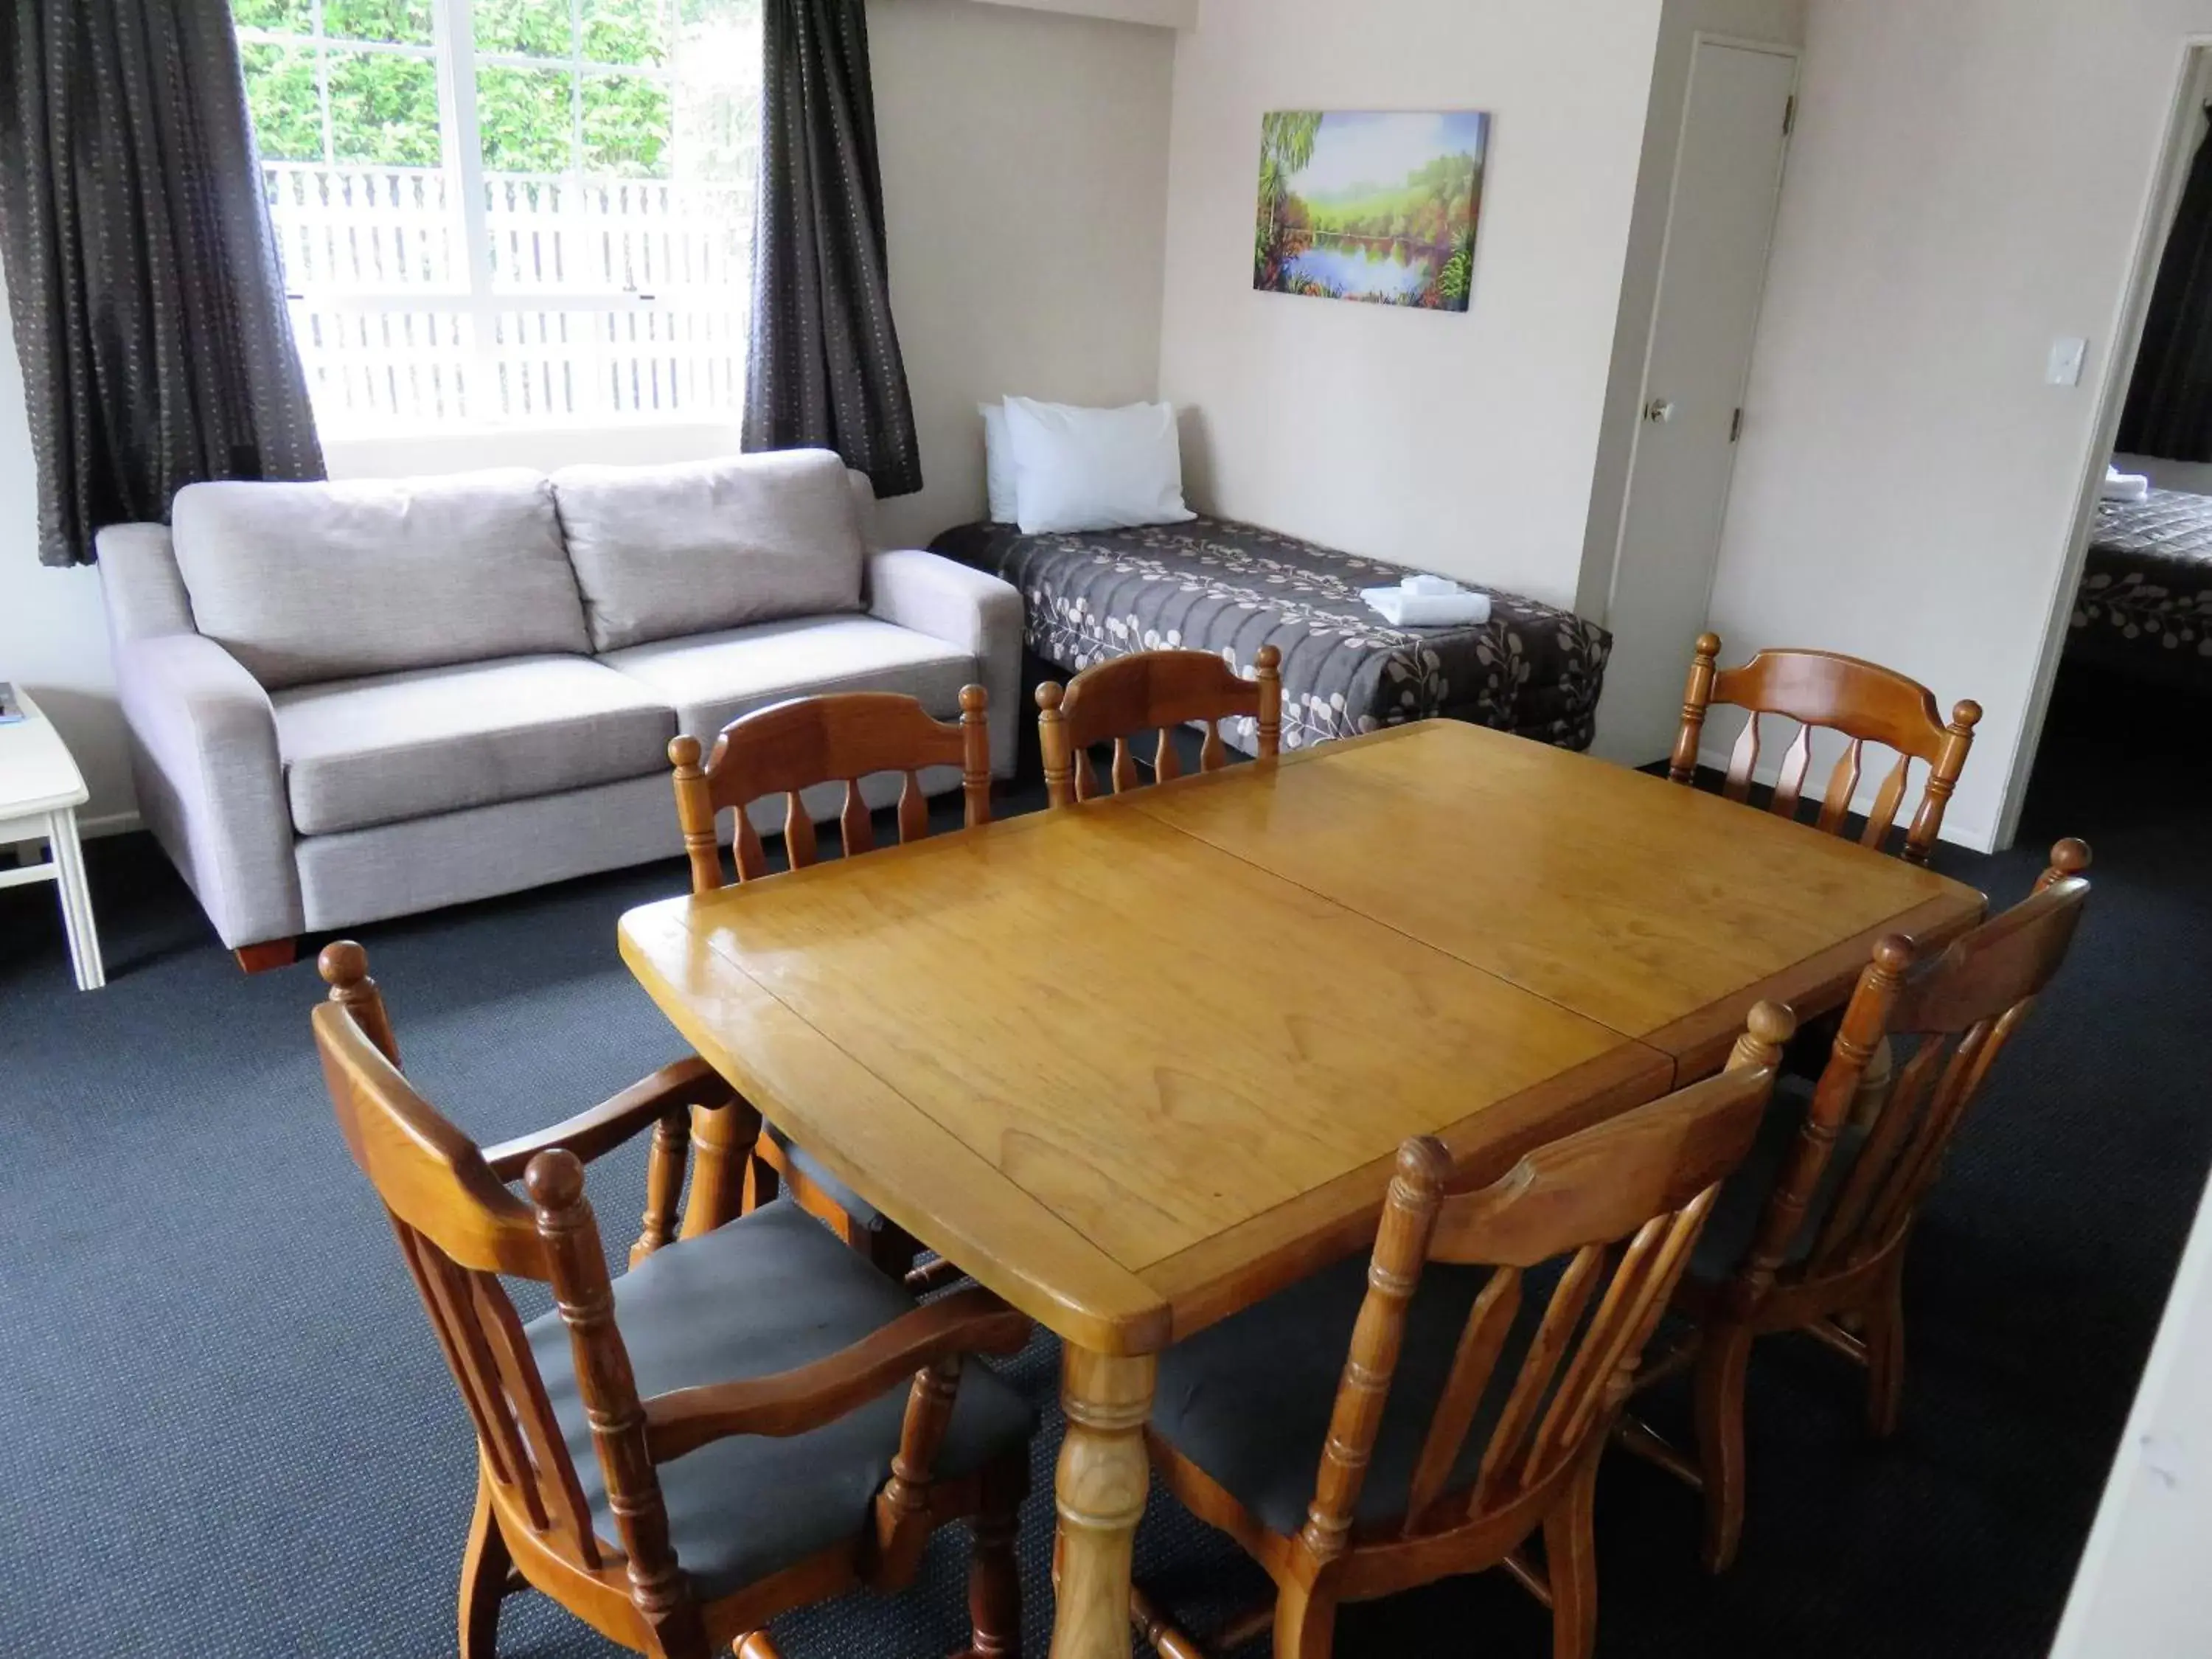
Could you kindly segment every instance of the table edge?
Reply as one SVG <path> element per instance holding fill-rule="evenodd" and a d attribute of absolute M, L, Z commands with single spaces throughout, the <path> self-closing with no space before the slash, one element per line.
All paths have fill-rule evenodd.
<path fill-rule="evenodd" d="M 1170 1309 L 1150 1286 L 997 1169 L 785 1004 L 736 962 L 702 940 L 677 917 L 690 913 L 696 899 L 680 896 L 632 908 L 617 924 L 619 952 L 631 973 L 685 1041 L 767 1119 L 794 1133 L 809 1152 L 921 1243 L 942 1254 L 1006 1301 L 1070 1342 L 1109 1355 L 1154 1352 L 1169 1341 Z M 795 1027 L 803 1028 L 823 1052 L 904 1106 L 931 1136 L 940 1156 L 970 1167 L 974 1179 L 995 1184 L 1026 1206 L 1040 1225 L 1063 1235 L 1069 1252 L 1084 1261 L 1083 1285 L 1048 1284 L 963 1235 L 956 1208 L 915 1211 L 897 1194 L 887 1204 L 876 1180 L 829 1139 L 806 1133 L 804 1110 L 793 1111 L 775 1086 L 692 1017 L 681 998 L 654 968 L 637 933 L 639 921 L 649 915 L 668 918 Z"/>

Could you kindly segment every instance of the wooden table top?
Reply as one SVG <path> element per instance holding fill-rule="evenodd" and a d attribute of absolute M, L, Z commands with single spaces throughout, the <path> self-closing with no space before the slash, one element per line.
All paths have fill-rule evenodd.
<path fill-rule="evenodd" d="M 1682 1066 L 1728 1043 L 1755 997 L 1855 976 L 1869 930 L 1956 931 L 1981 913 L 1980 895 L 1923 871 L 1678 786 L 1456 722 L 1436 721 L 964 832 L 630 912 L 620 926 L 624 959 L 685 1037 L 773 1120 L 904 1228 L 1068 1340 L 1108 1353 L 1152 1351 L 1356 1245 L 1371 1225 L 1396 1146 L 1409 1133 L 1440 1133 L 1465 1165 L 1499 1168 L 1528 1145 L 1664 1092 Z"/>

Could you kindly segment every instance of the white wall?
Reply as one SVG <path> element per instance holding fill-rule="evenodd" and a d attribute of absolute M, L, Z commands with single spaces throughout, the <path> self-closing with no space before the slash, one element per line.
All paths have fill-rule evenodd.
<path fill-rule="evenodd" d="M 2205 1564 L 2212 1559 L 2212 1193 L 2199 1209 L 2051 1653 L 2051 1659 L 2174 1659 L 2212 1652 L 2212 1598 L 2204 1582 Z"/>
<path fill-rule="evenodd" d="M 1985 848 L 1998 836 L 2008 780 L 2024 771 L 2039 665 L 2049 630 L 2063 625 L 2062 584 L 2083 517 L 2086 465 L 2117 416 L 2100 405 L 2190 32 L 2212 30 L 2212 0 L 1810 0 L 1799 110 L 1714 605 L 1714 622 L 1737 656 L 1757 644 L 1820 646 L 1875 658 L 1927 682 L 1942 704 L 1972 696 L 1985 707 L 1976 749 L 1947 820 L 1947 835 Z M 2091 340 L 2079 389 L 2041 383 L 2050 339 L 2063 333 Z"/>
<path fill-rule="evenodd" d="M 925 490 L 883 506 L 884 534 L 916 543 L 983 509 L 982 462 L 976 402 L 1009 391 L 1070 401 L 1115 404 L 1152 396 L 1158 357 L 1161 268 L 1174 38 L 1171 30 L 960 0 L 877 0 L 869 12 L 895 307 L 921 433 Z M 67 736 L 92 788 L 94 821 L 134 812 L 94 571 L 42 569 L 36 563 L 32 469 L 18 362 L 0 349 L 0 676 L 27 685 Z M 331 441 L 332 474 L 354 477 L 515 464 L 555 466 L 572 459 L 682 459 L 734 450 L 734 428 L 696 425 L 657 431 L 506 433 L 483 438 Z"/>
<path fill-rule="evenodd" d="M 1178 35 L 1160 371 L 1161 394 L 1193 411 L 1185 420 L 1187 482 L 1196 505 L 1341 547 L 1492 583 L 1566 605 L 1577 596 L 1661 14 L 1660 0 L 1204 0 L 1196 29 Z M 1468 109 L 1493 116 L 1469 313 L 1455 316 L 1253 291 L 1250 254 L 1261 113 L 1271 109 Z"/>
<path fill-rule="evenodd" d="M 84 815 L 87 829 L 101 829 L 100 819 L 135 811 L 119 723 L 114 713 L 108 649 L 97 578 L 90 568 L 49 569 L 38 564 L 35 482 L 21 372 L 13 345 L 12 323 L 0 284 L 0 678 L 27 688 L 67 741 L 93 794 Z"/>
<path fill-rule="evenodd" d="M 984 512 L 983 463 L 978 403 L 1011 392 L 1057 401 L 1112 405 L 1153 397 L 1159 348 L 1161 269 L 1175 33 L 1164 28 L 1043 14 L 964 0 L 875 0 L 869 15 L 889 233 L 893 302 L 921 438 L 924 490 L 883 505 L 885 532 L 915 543 Z"/>

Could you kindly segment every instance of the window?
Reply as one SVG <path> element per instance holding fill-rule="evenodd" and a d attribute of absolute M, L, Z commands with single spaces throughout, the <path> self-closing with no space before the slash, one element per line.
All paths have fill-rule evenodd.
<path fill-rule="evenodd" d="M 732 413 L 743 401 L 760 63 L 757 0 L 232 0 L 248 93 L 300 353 L 320 425 L 339 434 L 435 426 Z"/>

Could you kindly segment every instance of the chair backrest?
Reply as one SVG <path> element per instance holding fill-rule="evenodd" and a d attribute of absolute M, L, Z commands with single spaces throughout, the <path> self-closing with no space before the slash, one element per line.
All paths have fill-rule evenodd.
<path fill-rule="evenodd" d="M 702 770 L 699 740 L 680 735 L 669 744 L 677 805 L 696 894 L 723 886 L 716 819 L 725 809 L 735 812 L 735 860 L 740 882 L 769 873 L 762 845 L 745 809 L 753 801 L 780 793 L 787 796 L 783 831 L 789 868 L 815 863 L 817 851 L 813 820 L 801 792 L 822 784 L 842 781 L 845 787 L 839 830 L 846 857 L 874 849 L 872 813 L 861 793 L 861 780 L 878 773 L 903 773 L 896 822 L 902 844 L 927 834 L 928 811 L 917 773 L 925 767 L 945 765 L 962 768 L 965 824 L 972 828 L 989 822 L 990 764 L 987 690 L 972 684 L 962 689 L 958 724 L 938 721 L 913 697 L 894 693 L 846 693 L 796 698 L 743 717 L 724 726 Z"/>
<path fill-rule="evenodd" d="M 1542 1498 L 1607 1431 L 1723 1180 L 1750 1148 L 1795 1019 L 1784 1007 L 1759 1004 L 1723 1073 L 1527 1153 L 1505 1176 L 1474 1191 L 1451 1192 L 1449 1155 L 1434 1139 L 1415 1138 L 1401 1149 L 1304 1532 L 1309 1547 L 1324 1560 L 1340 1549 L 1378 1431 L 1411 1302 L 1427 1261 L 1491 1266 L 1494 1271 L 1473 1305 L 1416 1462 L 1401 1529 L 1405 1536 L 1478 1526 Z M 1525 1270 L 1561 1257 L 1567 1259 L 1516 1370 L 1503 1363 L 1522 1304 Z M 1479 1410 L 1494 1384 L 1506 1390 L 1471 1487 L 1452 1486 Z"/>
<path fill-rule="evenodd" d="M 1994 1061 L 2064 958 L 2089 894 L 2087 846 L 2069 837 L 2053 847 L 2051 863 L 2027 899 L 1956 939 L 1931 960 L 1919 963 L 1911 941 L 1895 934 L 1880 940 L 1856 988 L 1796 1143 L 1771 1194 L 1731 1294 L 1738 1310 L 1748 1312 L 1777 1281 L 1809 1282 L 1856 1271 L 1901 1243 L 1962 1118 Z M 1872 1058 L 1885 1038 L 1917 1040 L 1894 1073 L 1807 1255 L 1784 1267 Z"/>
<path fill-rule="evenodd" d="M 1171 738 L 1176 728 L 1201 720 L 1206 725 L 1199 762 L 1202 772 L 1228 764 L 1218 723 L 1224 718 L 1247 717 L 1255 720 L 1257 755 L 1265 759 L 1279 755 L 1280 734 L 1280 653 L 1273 645 L 1262 645 L 1255 657 L 1255 678 L 1243 679 L 1217 653 L 1195 650 L 1154 650 L 1120 657 L 1079 672 L 1065 687 L 1049 681 L 1036 687 L 1041 745 L 1049 802 L 1058 807 L 1101 793 L 1087 751 L 1094 744 L 1112 739 L 1111 788 L 1117 793 L 1138 785 L 1138 769 L 1129 740 L 1132 734 L 1158 729 L 1153 765 L 1156 781 L 1177 777 L 1182 769 Z"/>
<path fill-rule="evenodd" d="M 564 1310 L 608 1306 L 609 1279 L 575 1160 L 567 1152 L 541 1155 L 529 1171 L 533 1204 L 525 1204 L 494 1176 L 477 1146 L 418 1094 L 401 1073 L 388 1017 L 359 945 L 342 941 L 324 950 L 319 964 L 331 995 L 313 1015 L 313 1031 L 340 1128 L 355 1162 L 377 1190 L 477 1431 L 483 1467 L 507 1522 L 526 1524 L 548 1552 L 581 1571 L 596 1573 L 621 1563 L 603 1547 L 520 1317 L 500 1275 L 550 1283 Z M 629 1485 L 649 1529 L 663 1511 L 649 1462 L 641 1466 L 646 1491 L 606 1468 L 611 1491 Z M 618 1360 L 643 1450 L 643 1419 L 619 1337 L 608 1316 L 593 1346 Z M 653 1565 L 650 1532 L 622 1541 L 640 1565 Z M 659 1548 L 672 1573 L 662 1519 Z M 573 1191 L 558 1180 L 573 1171 Z"/>
<path fill-rule="evenodd" d="M 1928 688 L 1878 664 L 1837 653 L 1803 650 L 1763 649 L 1741 668 L 1718 669 L 1719 637 L 1709 632 L 1697 641 L 1668 775 L 1676 782 L 1692 783 L 1707 711 L 1716 702 L 1747 710 L 1746 724 L 1732 752 L 1723 791 L 1730 800 L 1747 800 L 1760 751 L 1760 714 L 1776 714 L 1798 722 L 1798 730 L 1784 754 L 1768 808 L 1778 815 L 1796 818 L 1811 759 L 1812 733 L 1816 727 L 1839 732 L 1847 740 L 1820 796 L 1817 827 L 1827 833 L 1843 833 L 1863 774 L 1865 745 L 1871 741 L 1894 751 L 1897 759 L 1880 785 L 1861 837 L 1862 845 L 1881 848 L 1892 834 L 1915 759 L 1929 766 L 1921 799 L 1905 836 L 1900 856 L 1915 864 L 1927 864 L 1936 842 L 1943 815 L 1966 763 L 1982 709 L 1971 699 L 1957 702 L 1947 726 Z"/>

